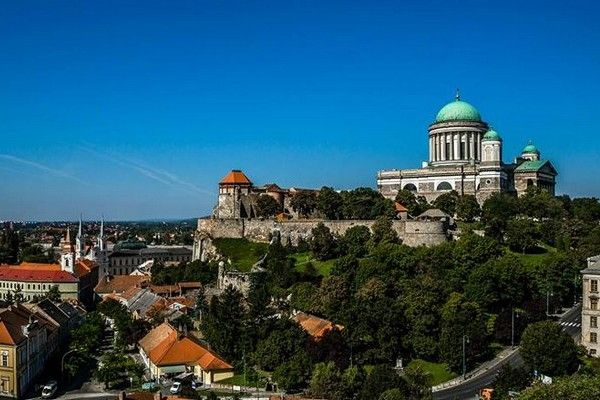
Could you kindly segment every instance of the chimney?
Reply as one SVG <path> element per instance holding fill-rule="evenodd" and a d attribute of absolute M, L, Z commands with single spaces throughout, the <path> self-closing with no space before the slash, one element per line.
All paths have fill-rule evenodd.
<path fill-rule="evenodd" d="M 121 391 L 118 395 L 118 400 L 126 400 L 127 396 L 126 398 L 126 393 L 125 391 Z"/>

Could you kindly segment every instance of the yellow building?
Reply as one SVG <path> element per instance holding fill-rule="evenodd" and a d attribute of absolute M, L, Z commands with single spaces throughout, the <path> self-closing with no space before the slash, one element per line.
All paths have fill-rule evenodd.
<path fill-rule="evenodd" d="M 0 310 L 0 396 L 16 398 L 20 398 L 30 387 L 36 378 L 42 371 L 46 362 L 51 355 L 49 349 L 55 348 L 58 340 L 57 327 L 39 315 L 30 311 L 21 305 L 12 305 Z"/>
<path fill-rule="evenodd" d="M 213 352 L 205 348 L 193 337 L 180 333 L 166 322 L 151 330 L 139 343 L 140 353 L 143 360 L 150 373 L 152 379 L 174 376 L 183 373 L 193 373 L 203 384 L 209 384 L 226 379 L 233 376 L 233 367 Z"/>

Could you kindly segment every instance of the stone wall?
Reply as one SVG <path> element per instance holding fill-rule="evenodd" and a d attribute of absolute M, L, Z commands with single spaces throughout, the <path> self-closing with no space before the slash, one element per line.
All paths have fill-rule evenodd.
<path fill-rule="evenodd" d="M 279 222 L 273 220 L 247 219 L 212 219 L 199 219 L 194 254 L 194 259 L 201 259 L 211 239 L 218 238 L 247 238 L 253 241 L 268 242 L 275 232 L 279 234 L 283 242 L 290 240 L 293 244 L 297 244 L 299 239 L 308 239 L 311 235 L 311 231 L 319 222 L 327 226 L 334 234 L 342 236 L 349 228 L 356 226 L 365 226 L 369 228 L 374 224 L 375 220 L 298 220 Z M 407 246 L 434 245 L 447 241 L 446 228 L 443 222 L 433 221 L 412 221 L 393 220 L 392 227 Z"/>

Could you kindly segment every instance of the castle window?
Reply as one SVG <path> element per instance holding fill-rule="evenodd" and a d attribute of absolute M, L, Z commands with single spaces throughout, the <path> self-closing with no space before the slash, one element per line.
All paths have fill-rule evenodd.
<path fill-rule="evenodd" d="M 450 183 L 448 182 L 442 182 L 439 184 L 438 185 L 436 190 L 441 191 L 452 190 L 452 187 Z"/>
<path fill-rule="evenodd" d="M 598 281 L 596 280 L 592 280 L 590 281 L 591 285 L 591 292 L 596 293 L 598 292 Z"/>
<path fill-rule="evenodd" d="M 595 332 L 591 332 L 590 335 L 590 343 L 597 343 L 597 333 Z"/>
<path fill-rule="evenodd" d="M 590 319 L 590 327 L 593 328 L 597 328 L 597 317 L 595 316 L 591 316 Z"/>

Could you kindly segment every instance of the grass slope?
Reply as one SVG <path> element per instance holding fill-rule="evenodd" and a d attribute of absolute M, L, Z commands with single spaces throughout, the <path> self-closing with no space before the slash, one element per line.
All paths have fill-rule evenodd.
<path fill-rule="evenodd" d="M 419 359 L 414 359 L 409 363 L 407 367 L 419 367 L 423 370 L 431 375 L 431 385 L 434 386 L 439 384 L 450 380 L 458 376 L 449 370 L 447 365 L 443 363 L 434 363 Z"/>
<path fill-rule="evenodd" d="M 324 261 L 320 261 L 314 258 L 310 252 L 303 252 L 299 253 L 295 253 L 290 256 L 296 260 L 296 270 L 301 273 L 304 269 L 307 263 L 310 262 L 314 265 L 319 274 L 324 277 L 329 276 L 332 268 L 336 260 L 337 259 L 333 259 Z"/>
<path fill-rule="evenodd" d="M 220 254 L 230 259 L 235 268 L 243 272 L 248 272 L 254 264 L 258 261 L 266 254 L 268 247 L 268 243 L 262 243 L 252 242 L 244 238 L 240 239 L 234 238 L 219 238 L 213 240 L 213 243 L 217 248 Z"/>

